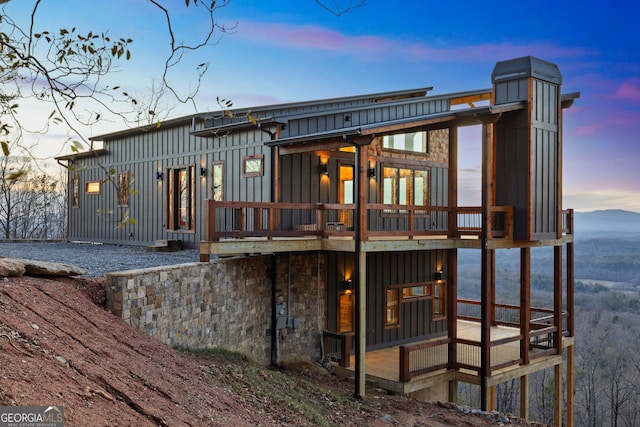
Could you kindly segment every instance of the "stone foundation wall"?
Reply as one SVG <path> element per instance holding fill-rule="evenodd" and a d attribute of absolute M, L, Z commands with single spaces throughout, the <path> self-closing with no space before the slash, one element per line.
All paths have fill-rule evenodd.
<path fill-rule="evenodd" d="M 108 309 L 131 325 L 140 329 L 172 346 L 195 348 L 221 347 L 242 353 L 261 363 L 269 364 L 271 360 L 271 321 L 272 317 L 271 296 L 272 285 L 271 280 L 272 256 L 252 256 L 217 260 L 206 263 L 196 263 L 121 272 L 108 274 L 106 280 Z M 280 362 L 295 359 L 316 360 L 320 354 L 320 330 L 318 325 L 323 323 L 324 311 L 317 308 L 323 306 L 326 280 L 317 276 L 324 271 L 324 257 L 313 255 L 277 256 L 276 271 L 277 302 L 286 306 L 285 313 L 290 323 L 278 331 L 278 353 Z"/>

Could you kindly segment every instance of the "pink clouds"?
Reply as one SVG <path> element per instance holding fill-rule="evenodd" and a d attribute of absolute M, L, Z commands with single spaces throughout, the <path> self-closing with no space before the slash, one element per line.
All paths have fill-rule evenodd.
<path fill-rule="evenodd" d="M 613 98 L 618 100 L 631 102 L 634 103 L 640 103 L 640 79 L 634 78 L 624 82 L 619 86 L 618 86 L 613 95 Z"/>
<path fill-rule="evenodd" d="M 544 43 L 520 44 L 506 42 L 456 46 L 440 43 L 433 45 L 423 42 L 410 42 L 382 37 L 374 35 L 353 36 L 319 26 L 300 26 L 278 23 L 242 22 L 242 31 L 236 33 L 238 37 L 256 42 L 300 49 L 315 49 L 366 56 L 383 53 L 404 55 L 418 60 L 474 62 L 496 61 L 509 57 L 516 57 L 526 55 L 533 55 L 548 58 L 561 58 L 583 56 L 589 54 L 588 50 L 581 48 L 566 48 Z"/>
<path fill-rule="evenodd" d="M 274 45 L 304 49 L 314 49 L 340 51 L 354 51 L 362 53 L 374 53 L 393 49 L 392 45 L 381 37 L 373 36 L 348 36 L 332 30 L 317 26 L 297 26 L 285 24 L 270 23 L 246 22 L 242 24 L 243 31 L 238 33 L 243 38 L 264 43 L 269 43 Z"/>

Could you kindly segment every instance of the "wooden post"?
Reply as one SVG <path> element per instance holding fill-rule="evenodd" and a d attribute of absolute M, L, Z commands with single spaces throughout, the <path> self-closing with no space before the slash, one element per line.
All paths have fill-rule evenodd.
<path fill-rule="evenodd" d="M 530 331 L 531 309 L 531 290 L 530 286 L 531 264 L 531 252 L 530 248 L 521 248 L 520 267 L 520 330 L 522 337 L 520 344 L 520 356 L 524 365 L 529 364 L 529 351 Z"/>
<path fill-rule="evenodd" d="M 355 305 L 356 311 L 355 328 L 356 332 L 355 355 L 355 397 L 359 399 L 365 397 L 365 386 L 366 382 L 365 365 L 366 341 L 366 252 L 362 250 L 362 241 L 366 233 L 366 196 L 367 172 L 366 163 L 367 155 L 365 146 L 356 145 L 355 162 L 355 175 L 356 201 L 354 219 L 355 243 L 355 254 L 354 277 L 356 285 Z"/>
<path fill-rule="evenodd" d="M 568 243 L 566 247 L 566 308 L 568 312 L 567 327 L 569 336 L 573 337 L 575 334 L 575 319 L 574 296 L 574 283 L 575 279 L 574 266 L 574 243 Z"/>
<path fill-rule="evenodd" d="M 458 191 L 458 133 L 457 135 L 458 128 L 453 126 L 448 128 L 449 134 L 449 144 L 448 183 L 448 236 L 451 238 L 455 238 L 459 237 L 457 226 Z"/>
<path fill-rule="evenodd" d="M 562 363 L 554 366 L 554 426 L 558 427 L 562 427 L 562 406 L 563 401 L 562 384 Z"/>
<path fill-rule="evenodd" d="M 562 246 L 554 246 L 554 314 L 553 314 L 556 331 L 554 334 L 554 346 L 558 355 L 562 355 L 562 325 L 563 321 L 562 310 Z"/>
<path fill-rule="evenodd" d="M 446 305 L 447 327 L 449 340 L 448 349 L 448 369 L 457 369 L 457 282 L 457 249 L 449 249 L 447 252 L 447 263 L 446 270 L 447 274 L 446 289 Z"/>
<path fill-rule="evenodd" d="M 574 390 L 575 378 L 574 355 L 574 345 L 567 346 L 566 374 L 566 392 L 567 396 L 566 401 L 566 427 L 574 427 Z"/>

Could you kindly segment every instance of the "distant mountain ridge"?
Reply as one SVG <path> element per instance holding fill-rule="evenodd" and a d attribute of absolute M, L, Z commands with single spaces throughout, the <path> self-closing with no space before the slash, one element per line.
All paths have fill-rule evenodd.
<path fill-rule="evenodd" d="M 640 213 L 618 209 L 613 209 L 609 210 L 599 210 L 588 212 L 575 212 L 574 221 L 576 236 L 587 234 L 616 233 L 616 234 L 623 233 L 640 233 Z"/>

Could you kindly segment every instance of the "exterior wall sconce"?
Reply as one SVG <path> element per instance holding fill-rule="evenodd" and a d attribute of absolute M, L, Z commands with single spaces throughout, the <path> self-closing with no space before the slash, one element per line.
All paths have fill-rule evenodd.
<path fill-rule="evenodd" d="M 202 177 L 206 177 L 207 173 L 207 169 L 203 167 L 201 167 L 200 170 L 200 176 Z"/>
<path fill-rule="evenodd" d="M 441 270 L 437 271 L 436 271 L 434 275 L 436 281 L 441 282 L 443 279 L 443 271 Z"/>
<path fill-rule="evenodd" d="M 322 163 L 321 166 L 321 173 L 325 175 L 327 175 L 329 174 L 328 167 L 328 163 Z"/>
<path fill-rule="evenodd" d="M 368 175 L 370 178 L 374 178 L 376 177 L 376 173 L 375 168 L 369 168 L 368 171 Z"/>
<path fill-rule="evenodd" d="M 342 290 L 343 290 L 348 293 L 351 293 L 353 290 L 353 283 L 351 279 L 347 280 L 345 280 L 341 282 L 340 283 Z"/>
<path fill-rule="evenodd" d="M 159 181 L 163 179 L 163 173 L 161 172 L 157 172 L 156 175 L 156 179 L 159 180 Z"/>

